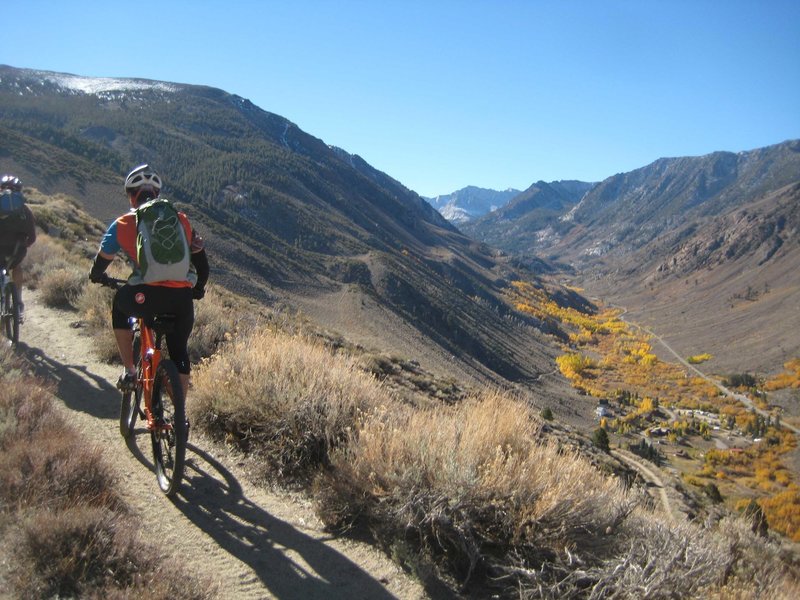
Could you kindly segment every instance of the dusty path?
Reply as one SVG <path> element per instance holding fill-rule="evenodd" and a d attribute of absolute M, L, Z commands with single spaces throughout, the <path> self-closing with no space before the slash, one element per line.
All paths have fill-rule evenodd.
<path fill-rule="evenodd" d="M 659 474 L 653 469 L 646 465 L 645 462 L 626 450 L 618 449 L 613 449 L 610 453 L 633 468 L 641 475 L 645 482 L 649 483 L 655 486 L 664 512 L 672 522 L 676 521 L 676 511 L 669 499 L 667 492 L 667 487 Z"/>
<path fill-rule="evenodd" d="M 285 494 L 273 493 L 247 483 L 228 454 L 192 433 L 187 460 L 187 479 L 174 503 L 159 492 L 152 469 L 148 435 L 140 428 L 127 446 L 118 432 L 119 395 L 114 386 L 119 368 L 97 362 L 91 352 L 92 341 L 70 324 L 77 318 L 73 313 L 43 308 L 35 293 L 26 292 L 26 320 L 21 329 L 19 351 L 30 360 L 38 374 L 54 384 L 72 423 L 85 434 L 86 439 L 103 447 L 109 463 L 117 467 L 123 496 L 144 523 L 154 523 L 158 540 L 199 575 L 209 578 L 218 588 L 221 599 L 381 599 L 421 599 L 430 597 L 421 586 L 381 553 L 369 545 L 333 537 L 323 531 L 308 502 Z"/>

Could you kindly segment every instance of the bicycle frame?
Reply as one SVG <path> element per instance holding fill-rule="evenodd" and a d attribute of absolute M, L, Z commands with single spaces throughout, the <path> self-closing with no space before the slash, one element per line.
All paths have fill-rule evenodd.
<path fill-rule="evenodd" d="M 133 390 L 123 389 L 120 411 L 120 434 L 127 439 L 131 437 L 137 416 L 145 419 L 151 440 L 156 476 L 160 488 L 169 497 L 173 497 L 179 488 L 184 468 L 185 454 L 188 437 L 188 423 L 185 419 L 185 400 L 183 384 L 175 363 L 162 353 L 161 342 L 170 333 L 174 316 L 169 314 L 157 314 L 151 321 L 142 317 L 130 317 L 128 323 L 132 332 L 134 357 L 137 368 L 136 383 Z M 109 279 L 103 284 L 117 288 L 125 281 Z"/>
<path fill-rule="evenodd" d="M 138 328 L 140 335 L 140 357 L 141 373 L 137 373 L 141 387 L 144 401 L 145 415 L 149 423 L 152 419 L 152 399 L 155 377 L 162 355 L 159 336 L 152 327 L 148 326 L 142 318 L 131 318 L 134 331 Z"/>

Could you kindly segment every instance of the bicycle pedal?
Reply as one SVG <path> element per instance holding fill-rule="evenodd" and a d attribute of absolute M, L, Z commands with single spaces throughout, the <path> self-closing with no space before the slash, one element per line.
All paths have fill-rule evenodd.
<path fill-rule="evenodd" d="M 152 421 L 148 420 L 147 425 L 147 430 L 150 431 L 160 433 L 166 433 L 172 431 L 172 426 L 168 423 L 157 419 Z"/>
<path fill-rule="evenodd" d="M 120 376 L 117 382 L 116 386 L 120 391 L 125 392 L 131 392 L 135 391 L 136 387 L 136 375 L 129 373 L 125 373 Z"/>

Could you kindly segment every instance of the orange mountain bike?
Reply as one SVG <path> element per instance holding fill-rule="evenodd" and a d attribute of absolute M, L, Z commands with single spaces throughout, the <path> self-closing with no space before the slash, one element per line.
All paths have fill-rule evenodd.
<path fill-rule="evenodd" d="M 137 374 L 135 389 L 131 391 L 123 391 L 120 415 L 120 434 L 127 439 L 133 434 L 137 416 L 144 420 L 151 437 L 153 456 L 157 480 L 160 488 L 168 497 L 172 497 L 178 490 L 183 476 L 186 447 L 188 440 L 188 423 L 185 417 L 185 397 L 179 373 L 174 362 L 162 354 L 161 346 L 165 335 L 171 332 L 174 325 L 175 315 L 159 314 L 149 323 L 144 319 L 131 317 L 129 321 L 134 334 L 134 354 Z M 103 284 L 115 289 L 127 282 L 109 277 Z"/>

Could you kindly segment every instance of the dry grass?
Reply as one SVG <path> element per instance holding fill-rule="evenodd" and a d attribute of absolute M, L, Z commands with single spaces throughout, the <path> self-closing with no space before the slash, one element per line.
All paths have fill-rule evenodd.
<path fill-rule="evenodd" d="M 211 356 L 227 341 L 237 336 L 246 335 L 270 320 L 271 315 L 265 308 L 216 286 L 210 284 L 203 299 L 195 302 L 195 321 L 190 340 L 190 359 L 195 362 Z"/>
<path fill-rule="evenodd" d="M 568 570 L 562 567 L 553 572 L 559 575 L 549 584 L 541 577 L 542 572 L 526 572 L 528 580 L 523 586 L 522 598 L 608 598 L 632 600 L 646 599 L 691 598 L 743 599 L 770 598 L 786 599 L 795 597 L 792 591 L 798 589 L 797 566 L 790 567 L 779 545 L 753 534 L 748 522 L 741 518 L 727 518 L 707 529 L 695 523 L 669 523 L 661 517 L 640 509 L 631 514 L 619 530 L 617 544 L 619 550 L 600 563 L 594 565 L 575 561 Z"/>
<path fill-rule="evenodd" d="M 99 359 L 109 363 L 119 360 L 119 355 L 111 324 L 111 314 L 114 291 L 108 288 L 86 282 L 81 294 L 75 303 L 83 325 L 92 337 L 93 341 L 92 350 Z"/>
<path fill-rule="evenodd" d="M 114 480 L 109 468 L 101 459 L 101 448 L 86 444 L 55 409 L 50 392 L 21 371 L 18 362 L 4 350 L 0 391 L 0 449 L 0 499 L 4 507 L 17 510 L 32 506 L 54 510 L 61 509 L 81 503 L 118 509 L 122 504 L 114 491 Z"/>
<path fill-rule="evenodd" d="M 103 460 L 101 448 L 90 444 L 68 425 L 54 404 L 49 390 L 25 371 L 20 361 L 5 345 L 0 350 L 0 541 L 0 578 L 10 597 L 28 599 L 60 597 L 81 598 L 201 599 L 213 597 L 205 583 L 186 576 L 175 562 L 140 540 L 136 530 L 138 523 L 133 520 L 115 488 L 116 482 L 110 468 Z"/>
<path fill-rule="evenodd" d="M 545 433 L 531 406 L 506 394 L 486 390 L 454 405 L 409 404 L 397 398 L 357 367 L 357 362 L 302 336 L 265 331 L 231 341 L 196 371 L 190 411 L 195 424 L 259 458 L 266 475 L 306 484 L 315 473 L 312 490 L 321 519 L 332 529 L 367 528 L 394 558 L 424 578 L 433 577 L 472 594 L 528 598 L 703 598 L 735 589 L 743 597 L 765 597 L 797 582 L 797 568 L 773 542 L 755 536 L 742 524 L 704 527 L 688 523 L 676 524 L 641 507 L 646 504 L 637 491 L 626 489 L 617 478 L 600 472 L 576 449 Z"/>
<path fill-rule="evenodd" d="M 41 298 L 44 304 L 52 308 L 74 309 L 85 285 L 87 277 L 86 272 L 76 267 L 71 267 L 55 269 L 50 271 L 40 279 Z"/>
<path fill-rule="evenodd" d="M 387 402 L 389 398 L 374 379 L 361 371 L 356 362 L 304 337 L 263 331 L 235 340 L 195 370 L 193 391 L 188 409 L 193 424 L 243 448 L 256 451 L 264 462 L 264 476 L 283 478 L 305 477 L 321 465 L 328 464 L 330 450 L 343 440 L 362 415 Z"/>
<path fill-rule="evenodd" d="M 484 576 L 506 576 L 513 568 L 507 559 L 511 555 L 526 563 L 556 560 L 565 547 L 580 547 L 589 555 L 606 544 L 605 532 L 616 527 L 634 504 L 617 480 L 606 477 L 570 449 L 560 447 L 557 441 L 543 441 L 538 420 L 527 405 L 497 393 L 487 392 L 460 405 L 419 411 L 408 408 L 386 410 L 370 417 L 334 459 L 334 470 L 319 478 L 316 489 L 322 516 L 332 527 L 367 521 L 387 545 L 414 538 L 412 554 L 421 553 L 445 562 L 445 568 L 465 583 L 477 569 Z"/>
<path fill-rule="evenodd" d="M 130 522 L 111 511 L 94 507 L 77 506 L 54 513 L 38 511 L 24 518 L 16 535 L 12 537 L 16 549 L 15 564 L 9 583 L 20 598 L 91 598 L 95 599 L 120 598 L 203 600 L 211 597 L 203 584 L 184 574 L 172 560 L 168 560 L 151 546 L 142 542 Z"/>

